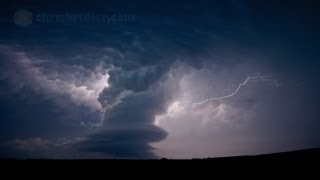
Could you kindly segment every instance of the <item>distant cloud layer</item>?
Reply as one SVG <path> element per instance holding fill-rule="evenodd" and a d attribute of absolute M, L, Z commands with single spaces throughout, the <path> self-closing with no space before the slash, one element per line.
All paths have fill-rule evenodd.
<path fill-rule="evenodd" d="M 31 57 L 24 52 L 15 51 L 14 48 L 2 46 L 0 51 L 6 53 L 2 55 L 5 60 L 1 75 L 1 79 L 7 79 L 11 82 L 15 89 L 13 91 L 17 92 L 24 87 L 29 88 L 39 94 L 43 94 L 48 98 L 63 106 L 63 98 L 67 98 L 77 106 L 84 106 L 93 111 L 101 110 L 102 108 L 98 101 L 99 93 L 106 87 L 108 87 L 108 80 L 109 76 L 103 66 L 98 64 L 96 68 L 92 70 L 86 68 L 78 65 L 73 65 L 71 66 L 62 64 L 57 61 L 55 61 L 44 59 L 39 59 L 36 57 Z"/>

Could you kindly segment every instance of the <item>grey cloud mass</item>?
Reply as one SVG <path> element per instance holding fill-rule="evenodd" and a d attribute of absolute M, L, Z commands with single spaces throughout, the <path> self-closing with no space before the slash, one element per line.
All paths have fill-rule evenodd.
<path fill-rule="evenodd" d="M 71 66 L 67 66 L 62 64 L 58 64 L 52 61 L 38 59 L 35 57 L 29 57 L 25 52 L 15 52 L 11 47 L 2 47 L 1 51 L 6 53 L 3 56 L 4 64 L 3 71 L 1 75 L 1 79 L 8 79 L 13 85 L 15 89 L 14 91 L 18 91 L 24 86 L 28 86 L 38 93 L 45 93 L 49 96 L 54 96 L 50 99 L 56 100 L 56 95 L 67 96 L 76 106 L 85 106 L 89 108 L 93 111 L 101 109 L 101 105 L 97 100 L 100 92 L 108 85 L 107 81 L 109 76 L 108 75 L 106 69 L 103 69 L 102 65 L 97 65 L 96 69 L 90 70 L 84 68 L 84 67 L 75 65 Z"/>
<path fill-rule="evenodd" d="M 172 158 L 192 158 L 257 154 L 316 147 L 320 146 L 319 131 L 320 124 L 317 110 L 319 99 L 319 23 L 318 8 L 310 2 L 247 1 L 167 2 L 129 2 L 123 3 L 116 1 L 93 3 L 64 3 L 42 2 L 24 3 L 13 0 L 5 4 L 0 12 L 1 33 L 0 38 L 0 158 L 112 158 L 144 159 L 165 157 Z M 21 27 L 11 19 L 18 9 L 27 9 L 35 15 L 42 13 L 52 14 L 65 13 L 128 14 L 135 14 L 135 20 L 130 22 L 94 23 L 76 22 L 78 23 L 39 22 L 34 20 L 28 27 Z M 232 97 L 204 103 L 194 107 L 189 105 L 210 98 L 223 96 L 235 90 L 246 78 L 259 74 L 269 79 L 251 81 L 244 86 Z"/>

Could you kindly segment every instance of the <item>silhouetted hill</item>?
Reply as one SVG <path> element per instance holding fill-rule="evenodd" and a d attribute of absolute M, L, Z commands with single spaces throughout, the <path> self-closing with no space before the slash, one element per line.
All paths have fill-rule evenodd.
<path fill-rule="evenodd" d="M 216 161 L 220 162 L 237 161 L 248 161 L 263 160 L 261 161 L 268 160 L 278 160 L 282 161 L 293 160 L 320 160 L 320 148 L 315 148 L 311 149 L 297 150 L 293 151 L 283 152 L 269 154 L 255 155 L 234 156 L 228 157 L 204 158 L 197 158 L 191 160 L 193 161 Z M 106 161 L 104 160 L 111 161 L 129 161 L 125 159 L 77 159 L 74 161 Z M 27 161 L 40 161 L 44 160 L 55 161 L 59 161 L 62 159 L 24 159 Z M 161 161 L 191 161 L 188 159 L 178 159 L 180 160 L 162 158 Z M 22 159 L 0 158 L 0 160 L 22 160 Z M 142 161 L 159 161 L 157 160 L 150 160 L 147 159 Z M 139 160 L 141 159 L 133 159 L 133 161 Z M 70 160 L 73 161 L 75 160 Z"/>
<path fill-rule="evenodd" d="M 248 156 L 244 156 L 224 157 L 214 158 L 196 159 L 192 159 L 195 160 L 200 160 L 219 161 L 230 161 L 245 160 L 243 161 L 252 160 L 320 160 L 320 148 L 312 148 L 314 149 L 297 150 L 295 151 L 283 152 L 268 154 L 256 155 Z"/>

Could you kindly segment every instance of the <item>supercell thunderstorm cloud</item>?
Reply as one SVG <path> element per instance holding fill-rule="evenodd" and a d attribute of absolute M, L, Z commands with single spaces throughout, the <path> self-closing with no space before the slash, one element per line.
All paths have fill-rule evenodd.
<path fill-rule="evenodd" d="M 320 147 L 319 131 L 320 125 L 318 110 L 319 92 L 319 20 L 318 7 L 314 4 L 301 1 L 252 1 L 246 0 L 236 1 L 227 1 L 176 2 L 164 1 L 151 3 L 142 1 L 136 2 L 101 1 L 77 4 L 41 1 L 24 2 L 14 1 L 6 3 L 1 7 L 0 62 L 0 158 L 109 159 L 154 159 L 163 158 L 184 159 L 261 154 Z"/>

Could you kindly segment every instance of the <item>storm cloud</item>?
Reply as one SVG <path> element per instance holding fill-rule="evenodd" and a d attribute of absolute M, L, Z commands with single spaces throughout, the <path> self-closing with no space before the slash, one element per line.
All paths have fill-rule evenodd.
<path fill-rule="evenodd" d="M 0 11 L 2 27 L 0 38 L 0 86 L 2 90 L 0 94 L 1 125 L 0 138 L 1 157 L 38 158 L 115 158 L 142 159 L 166 157 L 173 158 L 190 158 L 264 153 L 314 147 L 318 147 L 320 143 L 318 129 L 320 125 L 317 111 L 319 84 L 319 18 L 316 7 L 307 3 L 268 1 L 255 2 L 247 1 L 171 2 L 127 2 L 123 3 L 114 1 L 91 3 L 64 4 L 41 2 L 29 4 L 13 1 L 7 3 L 4 10 Z M 20 9 L 27 9 L 35 15 L 42 13 L 52 14 L 59 13 L 91 13 L 111 15 L 131 14 L 135 16 L 134 21 L 105 23 L 48 23 L 34 21 L 27 27 L 20 27 L 12 19 L 13 13 Z M 268 78 L 249 82 L 232 97 L 208 102 L 194 107 L 189 105 L 210 98 L 220 97 L 234 91 L 246 78 L 258 74 Z"/>

